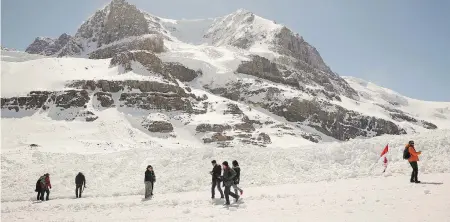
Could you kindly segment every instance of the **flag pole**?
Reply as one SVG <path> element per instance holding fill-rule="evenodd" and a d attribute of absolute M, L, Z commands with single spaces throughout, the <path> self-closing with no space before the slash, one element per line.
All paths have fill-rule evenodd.
<path fill-rule="evenodd" d="M 374 168 L 380 159 L 384 156 L 385 156 L 386 159 L 386 156 L 385 155 L 387 155 L 388 151 L 388 143 L 383 150 L 380 156 L 375 162 L 372 166 L 369 172 L 372 172 Z M 387 167 L 387 160 L 385 164 L 386 164 L 385 170 L 384 169 L 383 174 L 386 169 Z"/>

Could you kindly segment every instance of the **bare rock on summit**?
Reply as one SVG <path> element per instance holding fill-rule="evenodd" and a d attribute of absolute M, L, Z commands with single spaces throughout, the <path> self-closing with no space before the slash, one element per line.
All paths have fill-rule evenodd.
<path fill-rule="evenodd" d="M 56 54 L 57 53 L 73 38 L 71 36 L 65 33 L 64 33 L 56 39 L 41 37 L 36 38 L 33 43 L 28 46 L 25 51 L 26 52 L 32 54 L 39 54 L 47 56 Z"/>

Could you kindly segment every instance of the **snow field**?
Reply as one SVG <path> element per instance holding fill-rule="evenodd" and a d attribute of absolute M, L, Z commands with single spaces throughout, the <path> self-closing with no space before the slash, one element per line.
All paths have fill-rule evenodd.
<path fill-rule="evenodd" d="M 213 145 L 204 144 L 194 137 L 194 133 L 188 130 L 183 134 L 177 135 L 177 139 L 166 139 L 155 137 L 135 127 L 124 114 L 112 109 L 96 112 L 100 119 L 94 122 L 62 121 L 52 120 L 45 116 L 39 115 L 17 119 L 2 119 L 2 201 L 21 201 L 31 199 L 34 195 L 34 185 L 38 177 L 46 172 L 50 173 L 53 187 L 52 198 L 67 198 L 73 196 L 73 179 L 77 172 L 82 171 L 87 176 L 88 186 L 86 197 L 103 197 L 129 195 L 140 195 L 143 191 L 143 174 L 146 166 L 150 164 L 154 166 L 157 178 L 156 191 L 160 193 L 195 191 L 207 189 L 210 181 L 211 160 L 225 161 L 238 160 L 242 168 L 242 187 L 299 183 L 381 175 L 383 168 L 381 162 L 376 163 L 385 144 L 389 144 L 390 150 L 388 155 L 389 165 L 385 175 L 402 175 L 407 183 L 410 171 L 410 165 L 402 159 L 402 149 L 409 139 L 414 139 L 418 150 L 423 152 L 419 165 L 420 175 L 424 173 L 448 173 L 450 168 L 450 130 L 439 130 L 413 135 L 375 137 L 370 139 L 356 139 L 344 143 L 338 142 L 308 145 L 287 144 L 294 141 L 277 140 L 267 148 L 244 145 L 235 147 L 219 148 Z M 30 147 L 29 144 L 38 144 L 40 147 Z"/>
<path fill-rule="evenodd" d="M 382 177 L 340 180 L 332 182 L 325 182 L 253 187 L 244 187 L 244 194 L 242 199 L 228 207 L 222 207 L 223 200 L 216 199 L 212 202 L 209 198 L 209 187 L 204 187 L 204 191 L 198 192 L 168 193 L 164 194 L 156 193 L 153 199 L 144 202 L 141 195 L 106 197 L 92 197 L 86 196 L 80 200 L 70 197 L 66 199 L 56 199 L 46 202 L 19 201 L 13 202 L 2 202 L 2 221 L 9 221 L 23 220 L 28 221 L 92 221 L 212 221 L 222 220 L 245 221 L 274 221 L 278 220 L 287 221 L 340 221 L 357 222 L 364 221 L 371 222 L 386 221 L 399 222 L 404 221 L 421 222 L 450 221 L 450 195 L 448 187 L 450 180 L 450 174 L 431 174 L 421 177 L 430 184 L 407 184 L 402 176 L 394 177 Z"/>

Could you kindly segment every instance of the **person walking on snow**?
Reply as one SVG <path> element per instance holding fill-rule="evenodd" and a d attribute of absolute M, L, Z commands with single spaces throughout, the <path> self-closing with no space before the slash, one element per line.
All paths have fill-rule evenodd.
<path fill-rule="evenodd" d="M 53 188 L 52 187 L 50 182 L 49 173 L 47 173 L 40 177 L 41 190 L 40 195 L 41 193 L 40 200 L 43 201 L 44 201 L 44 193 L 47 193 L 46 197 L 46 201 L 50 200 L 49 199 L 49 195 L 50 193 L 49 189 Z"/>
<path fill-rule="evenodd" d="M 41 192 L 42 189 L 41 188 L 40 178 L 37 180 L 35 192 L 37 192 L 37 200 L 40 200 Z"/>
<path fill-rule="evenodd" d="M 241 170 L 238 162 L 236 161 L 238 160 L 233 160 L 232 163 L 232 168 L 236 173 L 236 177 L 234 179 L 234 183 L 233 185 L 234 191 L 237 195 L 239 190 L 240 194 L 241 195 L 243 194 L 243 190 L 237 186 L 239 184 L 240 180 L 240 174 Z"/>
<path fill-rule="evenodd" d="M 83 185 L 85 189 L 86 187 L 86 182 L 85 177 L 82 172 L 79 172 L 75 179 L 76 189 L 76 198 L 81 198 L 82 193 L 83 189 L 82 191 Z"/>
<path fill-rule="evenodd" d="M 152 167 L 153 166 L 149 165 L 148 164 L 147 169 L 145 172 L 145 181 L 144 179 L 145 187 L 145 198 L 149 198 L 149 197 L 153 196 L 153 185 L 156 181 L 156 177 Z"/>
<path fill-rule="evenodd" d="M 236 194 L 230 191 L 231 187 L 234 183 L 234 179 L 236 176 L 236 172 L 230 167 L 229 166 L 227 161 L 225 161 L 222 163 L 223 169 L 223 183 L 225 187 L 225 201 L 226 199 L 225 205 L 230 205 L 229 196 L 231 196 L 236 199 L 235 200 L 236 202 L 239 200 L 239 196 Z"/>
<path fill-rule="evenodd" d="M 420 156 L 421 152 L 416 152 L 414 145 L 414 141 L 409 141 L 405 148 L 406 150 L 407 148 L 410 155 L 410 156 L 408 159 L 409 162 L 413 170 L 411 175 L 410 182 L 413 183 L 420 183 L 420 181 L 418 179 L 418 168 L 419 154 Z"/>
<path fill-rule="evenodd" d="M 218 191 L 219 190 L 221 197 L 220 197 L 221 199 L 224 198 L 224 195 L 222 190 L 220 186 L 220 182 L 221 182 L 220 178 L 222 173 L 222 169 L 220 165 L 217 164 L 216 160 L 212 160 L 211 162 L 213 166 L 213 168 L 211 172 L 210 173 L 212 176 L 212 181 L 211 194 L 211 198 L 214 199 L 215 197 L 215 188 L 217 187 Z"/>

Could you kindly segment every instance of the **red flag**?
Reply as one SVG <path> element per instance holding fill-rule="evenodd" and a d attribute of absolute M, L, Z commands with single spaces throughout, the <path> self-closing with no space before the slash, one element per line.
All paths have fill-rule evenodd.
<path fill-rule="evenodd" d="M 388 145 L 386 145 L 386 146 L 382 152 L 380 156 L 381 157 L 387 153 L 388 151 Z M 385 161 L 388 161 L 386 159 L 385 157 Z"/>

